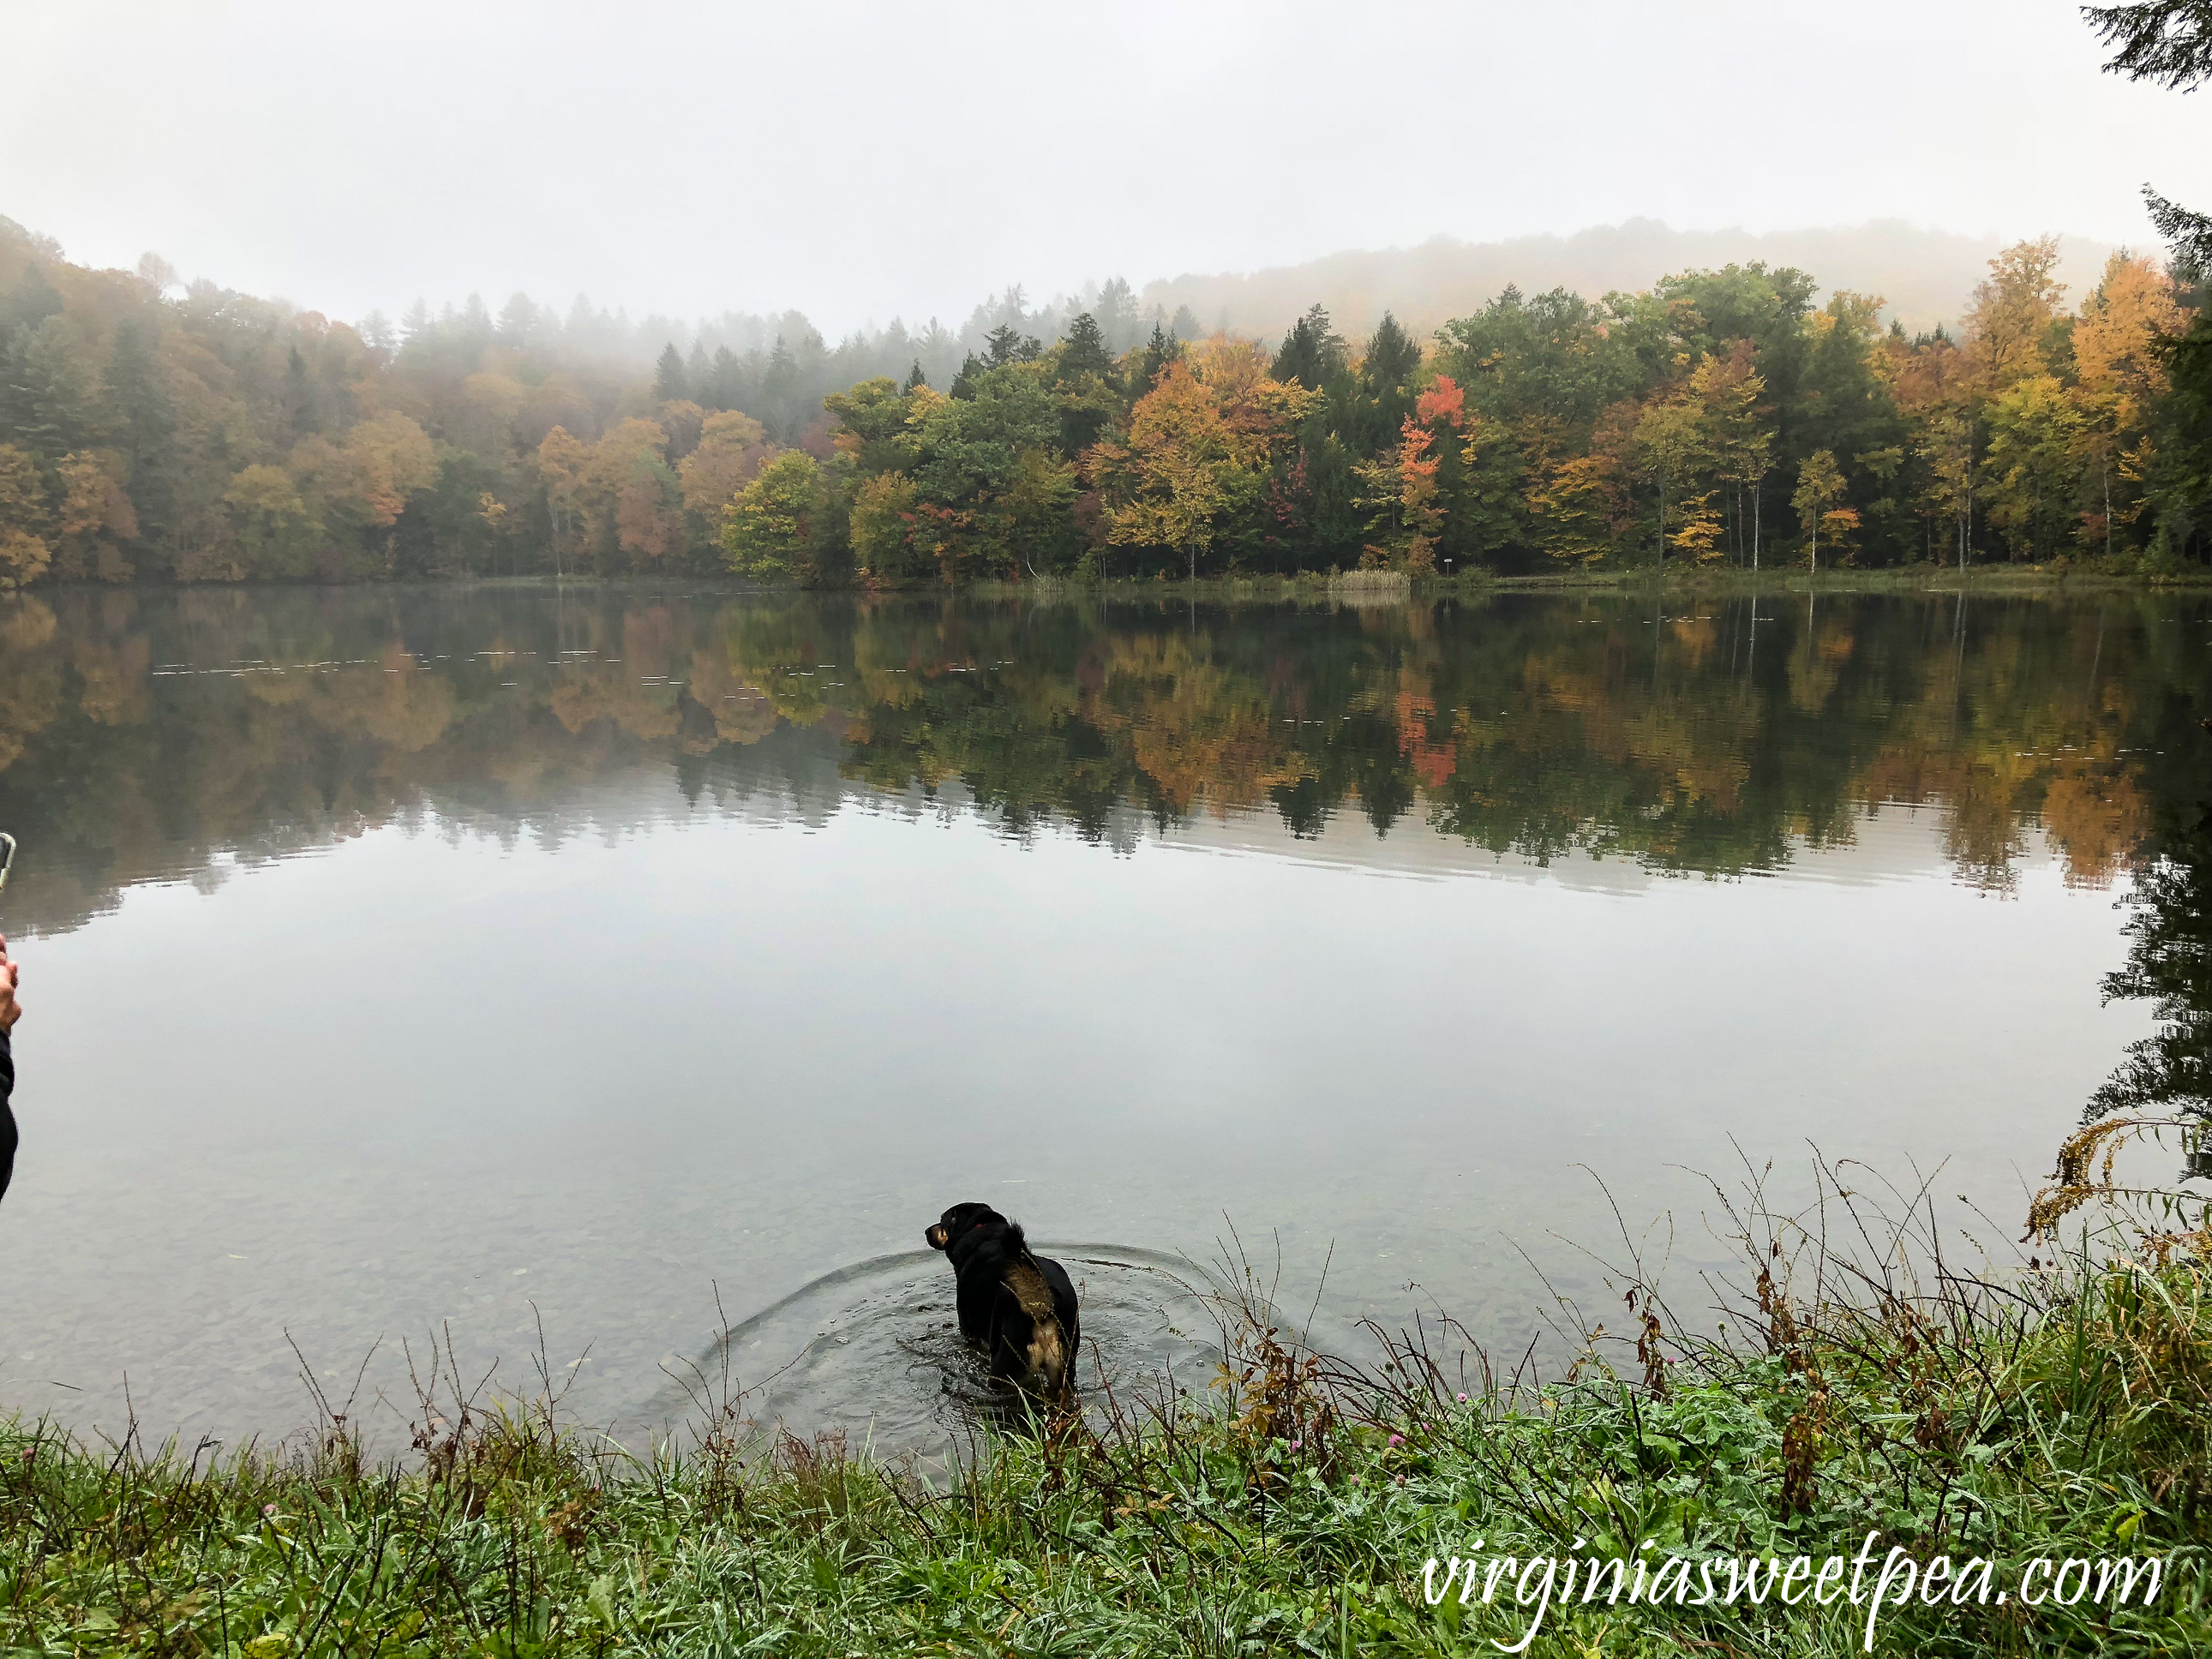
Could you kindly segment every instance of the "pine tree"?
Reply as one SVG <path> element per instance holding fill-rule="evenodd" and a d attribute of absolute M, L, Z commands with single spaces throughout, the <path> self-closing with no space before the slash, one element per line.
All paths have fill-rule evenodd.
<path fill-rule="evenodd" d="M 2160 514 L 2160 542 L 2178 525 L 2185 545 L 2212 500 L 2212 308 L 2201 305 L 2186 335 L 2166 349 L 2171 386 L 2167 416 L 2179 441 L 2170 442 L 2159 469 L 2167 481 L 2160 490 L 2172 504 Z M 2144 0 L 2140 3 L 2083 9 L 2105 45 L 2116 48 L 2104 70 L 2187 94 L 2212 81 L 2212 0 Z M 2180 206 L 2145 185 L 2143 192 L 2154 227 L 2172 249 L 2174 276 L 2201 292 L 2212 277 L 2212 216 Z"/>
<path fill-rule="evenodd" d="M 158 353 L 157 324 L 149 319 L 125 317 L 116 326 L 106 372 L 103 416 L 106 440 L 122 453 L 125 465 L 125 491 L 137 516 L 138 545 L 156 550 L 165 547 L 173 523 L 176 482 L 175 411 Z"/>
<path fill-rule="evenodd" d="M 688 399 L 690 395 L 689 380 L 683 358 L 671 341 L 665 345 L 656 363 L 654 386 L 654 396 L 657 402 L 665 403 Z"/>
<path fill-rule="evenodd" d="M 1403 421 L 1413 407 L 1413 397 L 1407 383 L 1422 362 L 1420 345 L 1397 324 L 1393 314 L 1386 312 L 1369 343 L 1358 374 L 1359 407 L 1353 433 L 1359 454 L 1371 456 L 1397 441 Z"/>
<path fill-rule="evenodd" d="M 32 329 L 12 328 L 10 347 L 0 366 L 0 435 L 51 463 L 92 441 L 95 422 L 90 405 L 89 377 L 77 351 L 75 338 L 63 319 L 53 315 Z"/>
<path fill-rule="evenodd" d="M 987 368 L 996 368 L 1017 362 L 1035 362 L 1042 355 L 1042 345 L 1036 337 L 1022 335 L 1016 326 L 1008 322 L 994 328 L 986 337 L 986 355 L 983 366 Z"/>
<path fill-rule="evenodd" d="M 706 406 L 719 411 L 738 410 L 744 406 L 745 390 L 743 364 L 726 345 L 717 347 L 714 356 L 708 395 L 702 400 Z"/>
<path fill-rule="evenodd" d="M 319 423 L 315 414 L 313 392 L 304 358 L 295 344 L 288 351 L 283 410 L 295 441 L 317 429 Z"/>
<path fill-rule="evenodd" d="M 1344 342 L 1331 331 L 1329 314 L 1318 302 L 1295 323 L 1277 352 L 1272 370 L 1273 379 L 1286 383 L 1294 379 L 1309 390 L 1322 390 L 1333 373 L 1342 362 Z"/>
<path fill-rule="evenodd" d="M 1133 390 L 1134 395 L 1140 396 L 1153 386 L 1160 374 L 1170 363 L 1179 361 L 1182 354 L 1182 343 L 1170 334 L 1163 324 L 1156 321 L 1152 336 L 1146 344 L 1139 364 L 1136 386 Z"/>
<path fill-rule="evenodd" d="M 0 304 L 0 329 L 12 325 L 33 330 L 47 317 L 59 313 L 64 309 L 62 298 L 35 263 L 27 267 L 15 288 Z"/>
<path fill-rule="evenodd" d="M 2116 49 L 2103 70 L 2185 94 L 2212 81 L 2212 4 L 2206 0 L 2141 0 L 2140 3 L 2085 8 L 2083 12 L 2105 46 Z M 2181 207 L 2145 185 L 2143 192 L 2156 228 L 2196 275 L 2212 270 L 2212 216 Z"/>
<path fill-rule="evenodd" d="M 910 395 L 917 389 L 927 386 L 928 383 L 918 357 L 914 362 L 911 371 L 902 389 L 904 394 Z"/>
<path fill-rule="evenodd" d="M 1138 333 L 1138 316 L 1136 299 L 1126 280 L 1117 276 L 1108 281 L 1101 289 L 1095 312 L 1109 354 L 1115 356 L 1136 343 Z"/>
<path fill-rule="evenodd" d="M 1088 312 L 1079 313 L 1070 321 L 1065 336 L 1060 362 L 1060 379 L 1063 384 L 1075 384 L 1082 374 L 1091 374 L 1104 379 L 1111 375 L 1113 358 L 1098 321 Z"/>

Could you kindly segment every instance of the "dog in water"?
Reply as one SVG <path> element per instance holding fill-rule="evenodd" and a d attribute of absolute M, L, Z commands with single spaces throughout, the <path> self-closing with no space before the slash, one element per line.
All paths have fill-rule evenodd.
<path fill-rule="evenodd" d="M 958 1323 L 964 1336 L 985 1346 L 994 1376 L 1051 1405 L 1066 1405 L 1074 1399 L 1074 1367 L 1079 1342 L 1078 1297 L 1072 1282 L 1059 1262 L 1033 1255 L 1026 1245 L 1022 1228 L 984 1203 L 956 1204 L 924 1232 L 928 1244 L 949 1255 L 956 1274 Z"/>

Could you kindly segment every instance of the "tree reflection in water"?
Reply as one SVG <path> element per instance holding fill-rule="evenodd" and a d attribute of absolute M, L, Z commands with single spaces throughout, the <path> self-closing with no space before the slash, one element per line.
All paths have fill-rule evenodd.
<path fill-rule="evenodd" d="M 389 821 L 433 821 L 553 837 L 676 810 L 667 781 L 693 806 L 766 797 L 814 816 L 862 802 L 957 802 L 1019 838 L 1048 825 L 1103 842 L 1200 813 L 1270 815 L 1302 837 L 1355 812 L 1380 836 L 1413 825 L 1501 854 L 1627 858 L 1654 872 L 1730 878 L 1852 839 L 1869 812 L 1932 808 L 1959 878 L 2001 894 L 2015 884 L 2039 827 L 2073 883 L 2100 886 L 2142 865 L 2136 957 L 2111 993 L 2203 1009 L 2205 830 L 2154 834 L 2201 793 L 2203 606 L 2147 592 L 2063 599 L 1928 595 L 1749 599 L 1534 594 L 1413 605 L 1104 603 L 526 587 L 61 593 L 0 599 L 0 817 L 33 849 L 9 901 L 18 929 L 73 927 L 131 886 L 319 846 Z M 2191 1012 L 2113 1081 L 2146 1099 L 2155 1073 L 2203 1089 L 2203 1018 Z"/>

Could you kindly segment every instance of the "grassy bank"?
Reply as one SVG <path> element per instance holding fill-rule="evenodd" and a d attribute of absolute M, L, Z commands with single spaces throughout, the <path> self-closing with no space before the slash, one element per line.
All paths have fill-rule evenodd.
<path fill-rule="evenodd" d="M 2212 567 L 2153 570 L 2138 561 L 2116 560 L 2031 565 L 1915 565 L 1883 568 L 1824 568 L 1815 574 L 1801 565 L 1753 570 L 1684 565 L 1504 575 L 1480 570 L 1413 579 L 1382 573 L 1309 572 L 1290 576 L 1246 574 L 1183 579 L 1079 582 L 1051 578 L 1022 582 L 982 582 L 958 590 L 980 599 L 1093 599 L 1161 602 L 1243 600 L 1380 603 L 1452 597 L 1475 599 L 1510 592 L 1601 593 L 1693 597 L 1964 592 L 1969 595 L 2053 594 L 2100 591 L 2198 590 L 2212 586 Z M 914 593 L 946 591 L 927 586 L 903 590 Z"/>
<path fill-rule="evenodd" d="M 805 590 L 940 598 L 953 593 L 987 600 L 1099 598 L 1120 601 L 1325 600 L 1385 603 L 1407 598 L 1470 597 L 1517 592 L 1736 595 L 1819 592 L 1840 595 L 1929 592 L 2003 594 L 2212 588 L 2212 566 L 2155 567 L 2141 559 L 2122 558 L 2033 564 L 1917 564 L 1878 568 L 1771 567 L 1759 570 L 1684 564 L 1559 571 L 1507 575 L 1480 569 L 1412 579 L 1390 573 L 1310 571 L 1288 575 L 1249 573 L 1203 576 L 1194 582 L 1164 574 L 1158 579 L 985 580 L 957 585 L 921 581 L 893 587 Z M 477 589 L 656 588 L 678 592 L 764 594 L 792 591 L 721 574 L 672 576 L 531 575 L 474 578 L 451 585 Z"/>
<path fill-rule="evenodd" d="M 912 1464 L 751 1431 L 738 1401 L 711 1401 L 681 1448 L 635 1457 L 568 1425 L 544 1399 L 481 1411 L 455 1378 L 423 1406 L 405 1467 L 371 1462 L 340 1419 L 288 1453 L 225 1458 L 77 1443 L 39 1424 L 0 1429 L 0 1648 L 10 1652 L 286 1655 L 727 1653 L 1200 1654 L 1494 1651 L 1529 1628 L 1510 1571 L 1491 1605 L 1424 1595 L 1429 1557 L 1588 1557 L 1826 1556 L 1872 1548 L 1991 1559 L 2002 1589 L 2030 1559 L 2159 1555 L 2164 1578 L 2150 1609 L 1936 1598 L 1884 1608 L 1876 1651 L 2201 1653 L 2212 1646 L 2202 1566 L 2212 1528 L 2212 1238 L 2138 1225 L 2122 1255 L 2082 1251 L 1999 1281 L 1945 1266 L 1931 1227 L 1862 1230 L 1861 1200 L 1827 1182 L 1827 1226 L 1862 1247 L 1849 1258 L 1818 1230 L 1747 1200 L 1732 1207 L 1744 1273 L 1683 1322 L 1632 1267 L 1609 1312 L 1633 1342 L 1597 1336 L 1577 1367 L 1542 1382 L 1490 1373 L 1450 1325 L 1391 1334 L 1360 1366 L 1285 1346 L 1255 1294 L 1230 1310 L 1223 1385 L 1208 1399 L 1124 1389 L 1084 1422 L 994 1437 L 965 1471 L 929 1480 Z M 1869 1608 L 1811 1601 L 1793 1605 L 1553 1604 L 1528 1651 L 1578 1654 L 1861 1652 Z"/>

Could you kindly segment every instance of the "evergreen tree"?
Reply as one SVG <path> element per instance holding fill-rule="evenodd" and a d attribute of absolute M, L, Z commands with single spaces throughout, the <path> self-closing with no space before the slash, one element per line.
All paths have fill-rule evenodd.
<path fill-rule="evenodd" d="M 927 386 L 928 383 L 919 358 L 914 361 L 911 371 L 902 388 L 903 393 L 909 396 L 917 389 Z"/>
<path fill-rule="evenodd" d="M 1042 343 L 1033 336 L 1023 336 L 1015 325 L 1008 322 L 992 329 L 986 337 L 985 368 L 995 368 L 1016 362 L 1036 362 L 1042 354 Z"/>
<path fill-rule="evenodd" d="M 1068 457 L 1079 456 L 1097 441 L 1119 399 L 1113 376 L 1114 362 L 1097 320 L 1090 313 L 1083 313 L 1072 319 L 1056 356 L 1056 382 L 1060 392 L 1060 449 Z"/>
<path fill-rule="evenodd" d="M 33 329 L 13 328 L 11 347 L 0 368 L 0 426 L 11 441 L 52 463 L 92 441 L 95 425 L 89 398 L 89 377 L 78 353 L 75 338 L 64 318 L 52 315 Z"/>
<path fill-rule="evenodd" d="M 1317 302 L 1295 323 L 1276 354 L 1271 373 L 1275 380 L 1287 383 L 1293 379 L 1310 390 L 1324 390 L 1343 360 L 1344 341 L 1332 331 L 1328 313 Z"/>
<path fill-rule="evenodd" d="M 1414 396 L 1408 383 L 1421 364 L 1421 347 L 1396 322 L 1393 314 L 1386 312 L 1368 344 L 1358 376 L 1358 405 L 1352 437 L 1361 455 L 1372 456 L 1396 441 L 1405 416 L 1412 410 Z"/>
<path fill-rule="evenodd" d="M 48 317 L 60 313 L 64 306 L 61 297 L 37 264 L 28 264 L 15 286 L 0 304 L 0 329 L 10 326 L 33 329 Z"/>
<path fill-rule="evenodd" d="M 1136 386 L 1130 389 L 1133 395 L 1140 397 L 1156 383 L 1160 374 L 1170 363 L 1179 361 L 1182 354 L 1182 343 L 1166 331 L 1164 325 L 1157 321 L 1139 362 Z"/>
<path fill-rule="evenodd" d="M 706 396 L 700 399 L 706 407 L 719 411 L 736 410 L 742 406 L 746 398 L 745 375 L 742 363 L 726 344 L 718 347 L 714 356 L 709 385 Z"/>
<path fill-rule="evenodd" d="M 683 357 L 671 341 L 665 345 L 656 363 L 654 384 L 655 402 L 665 403 L 689 399 L 690 383 Z"/>
<path fill-rule="evenodd" d="M 777 334 L 761 384 L 762 411 L 760 417 L 777 437 L 787 443 L 795 440 L 802 419 L 798 403 L 799 368 L 782 334 Z"/>
<path fill-rule="evenodd" d="M 1136 343 L 1139 333 L 1137 300 L 1126 280 L 1117 276 L 1108 281 L 1102 288 L 1095 313 L 1109 355 L 1116 356 Z"/>
<path fill-rule="evenodd" d="M 1114 355 L 1108 347 L 1102 326 L 1091 313 L 1080 313 L 1069 322 L 1062 345 L 1058 376 L 1062 385 L 1074 385 L 1084 374 L 1096 374 L 1103 380 L 1111 375 Z"/>
<path fill-rule="evenodd" d="M 313 392 L 305 359 L 295 344 L 288 351 L 283 401 L 283 416 L 294 441 L 317 429 L 319 424 L 315 414 Z"/>
<path fill-rule="evenodd" d="M 138 518 L 141 543 L 157 549 L 165 546 L 173 520 L 175 489 L 174 409 L 157 352 L 157 335 L 152 321 L 127 317 L 117 324 L 106 374 L 106 422 L 109 440 L 121 452 L 128 470 L 125 488 Z"/>
<path fill-rule="evenodd" d="M 2183 543 L 2195 543 L 2212 507 L 2212 306 L 2206 303 L 2212 283 L 2212 215 L 2184 208 L 2146 185 L 2143 191 L 2155 228 L 2171 246 L 2175 277 L 2196 290 L 2194 316 L 2187 334 L 2165 349 L 2171 385 L 2164 411 L 2172 435 L 2157 465 L 2154 492 L 2163 498 L 2158 539 L 2174 553 L 2172 529 L 2179 526 Z M 2116 49 L 2105 70 L 2187 94 L 2212 81 L 2212 3 L 2206 0 L 2143 0 L 2139 3 L 2083 9 L 2105 44 Z"/>
<path fill-rule="evenodd" d="M 539 321 L 539 309 L 526 294 L 517 291 L 503 307 L 499 317 L 496 332 L 504 343 L 516 349 L 526 348 L 532 343 Z"/>

